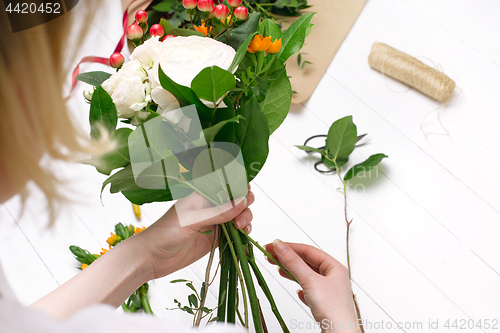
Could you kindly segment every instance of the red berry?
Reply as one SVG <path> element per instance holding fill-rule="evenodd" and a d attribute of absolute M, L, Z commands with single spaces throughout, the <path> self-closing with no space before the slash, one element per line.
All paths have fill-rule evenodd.
<path fill-rule="evenodd" d="M 226 6 L 222 4 L 219 4 L 214 7 L 212 12 L 215 17 L 220 20 L 222 20 L 226 19 L 229 15 L 229 8 Z"/>
<path fill-rule="evenodd" d="M 197 5 L 199 10 L 204 12 L 211 11 L 214 7 L 213 0 L 199 0 Z"/>
<path fill-rule="evenodd" d="M 128 27 L 126 31 L 127 38 L 131 39 L 132 40 L 141 38 L 143 35 L 143 31 L 142 29 L 137 22 Z"/>
<path fill-rule="evenodd" d="M 162 43 L 163 42 L 168 39 L 176 37 L 173 35 L 167 35 L 162 39 Z"/>
<path fill-rule="evenodd" d="M 150 35 L 153 36 L 159 36 L 161 38 L 164 34 L 164 30 L 162 26 L 158 24 L 155 24 L 151 26 L 150 31 Z"/>
<path fill-rule="evenodd" d="M 123 64 L 125 60 L 123 55 L 117 51 L 110 56 L 109 61 L 110 66 L 114 68 L 120 68 Z"/>
<path fill-rule="evenodd" d="M 182 1 L 184 8 L 188 9 L 192 9 L 196 8 L 197 4 L 197 0 L 184 0 Z"/>
<path fill-rule="evenodd" d="M 242 20 L 246 20 L 248 17 L 248 10 L 247 8 L 243 6 L 240 6 L 234 9 L 234 16 L 238 19 Z"/>
<path fill-rule="evenodd" d="M 148 17 L 148 16 L 147 12 L 143 10 L 140 10 L 136 12 L 135 16 L 135 20 L 138 22 L 143 23 L 147 21 Z"/>
<path fill-rule="evenodd" d="M 228 0 L 228 4 L 232 7 L 234 8 L 240 6 L 242 4 L 242 0 Z"/>

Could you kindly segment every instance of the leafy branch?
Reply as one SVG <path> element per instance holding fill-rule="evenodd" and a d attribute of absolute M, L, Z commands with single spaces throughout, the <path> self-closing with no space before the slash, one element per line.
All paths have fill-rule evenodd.
<path fill-rule="evenodd" d="M 349 220 L 347 212 L 347 188 L 350 180 L 359 175 L 360 173 L 369 171 L 378 165 L 383 159 L 389 157 L 384 154 L 376 154 L 372 155 L 363 162 L 355 165 L 347 171 L 343 178 L 341 175 L 341 167 L 346 164 L 358 141 L 357 128 L 352 120 L 352 116 L 348 116 L 335 121 L 330 128 L 326 140 L 326 144 L 323 149 L 319 149 L 307 146 L 297 146 L 297 148 L 307 151 L 312 151 L 320 154 L 325 165 L 336 172 L 342 185 L 342 190 L 344 202 L 344 214 L 346 225 L 346 246 L 347 262 L 349 278 L 351 281 L 351 270 L 349 244 L 350 228 L 353 219 Z M 353 300 L 355 307 L 359 326 L 362 333 L 364 333 L 364 329 L 362 322 L 361 315 L 356 297 L 353 293 Z"/>

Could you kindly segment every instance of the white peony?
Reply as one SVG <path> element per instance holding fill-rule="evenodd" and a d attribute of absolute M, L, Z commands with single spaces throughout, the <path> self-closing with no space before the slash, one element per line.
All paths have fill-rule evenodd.
<path fill-rule="evenodd" d="M 145 113 L 140 111 L 145 108 L 150 99 L 151 88 L 149 82 L 146 80 L 147 74 L 138 60 L 131 60 L 124 65 L 118 72 L 102 83 L 102 87 L 109 93 L 117 109 L 118 115 L 122 118 L 131 118 L 135 116 L 140 116 L 142 119 Z"/>
<path fill-rule="evenodd" d="M 159 40 L 159 36 L 153 36 L 153 37 L 144 42 L 144 43 L 136 48 L 130 56 L 130 60 L 138 60 L 142 64 L 145 69 L 150 69 L 152 66 L 160 48 L 162 44 Z"/>
<path fill-rule="evenodd" d="M 233 61 L 236 52 L 233 48 L 223 43 L 210 38 L 196 36 L 178 37 L 166 39 L 161 45 L 154 61 L 153 66 L 148 72 L 152 87 L 151 95 L 154 102 L 158 104 L 163 115 L 169 118 L 168 112 L 180 108 L 174 96 L 162 88 L 158 76 L 158 70 L 160 65 L 167 76 L 177 83 L 184 86 L 190 87 L 192 81 L 204 68 L 209 67 L 216 66 L 227 70 Z M 174 117 L 179 118 L 178 110 Z"/>

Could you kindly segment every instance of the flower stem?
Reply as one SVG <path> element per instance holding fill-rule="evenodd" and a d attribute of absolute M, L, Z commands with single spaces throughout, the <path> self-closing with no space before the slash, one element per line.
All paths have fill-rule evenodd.
<path fill-rule="evenodd" d="M 226 243 L 224 235 L 221 234 L 219 242 L 219 251 L 221 251 L 221 270 L 219 290 L 218 304 L 219 304 L 217 311 L 217 321 L 221 322 L 225 322 L 226 314 L 226 304 L 228 288 L 228 283 L 229 265 L 231 261 L 231 256 L 229 248 L 225 248 Z"/>
<path fill-rule="evenodd" d="M 148 283 L 144 283 L 139 289 L 139 294 L 142 306 L 144 310 L 144 312 L 149 314 L 153 315 L 153 312 L 150 305 L 148 297 L 148 290 L 149 286 Z"/>
<path fill-rule="evenodd" d="M 199 309 L 205 306 L 206 297 L 208 293 L 208 289 L 210 285 L 210 274 L 214 256 L 217 245 L 218 239 L 219 228 L 216 226 L 214 229 L 214 234 L 209 258 L 205 274 L 205 291 L 203 295 L 200 299 L 200 304 Z M 202 319 L 203 311 L 198 310 L 195 321 L 194 326 L 197 327 L 200 325 Z"/>
<path fill-rule="evenodd" d="M 237 289 L 237 272 L 235 267 L 234 262 L 230 261 L 229 278 L 229 286 L 227 294 L 227 322 L 235 324 L 236 320 L 236 311 Z"/>
<path fill-rule="evenodd" d="M 230 229 L 231 226 L 235 229 L 233 221 L 231 221 L 221 225 L 223 231 L 226 237 L 227 243 L 229 247 L 235 266 L 237 269 L 237 273 L 240 280 L 240 283 L 242 287 L 243 303 L 244 303 L 245 327 L 248 327 L 248 302 L 245 288 L 245 284 L 246 280 L 244 280 L 242 273 L 238 265 L 238 260 L 233 243 L 229 234 L 226 227 L 227 225 Z M 241 244 L 241 238 L 240 241 Z"/>
<path fill-rule="evenodd" d="M 250 242 L 254 245 L 261 251 L 270 259 L 284 271 L 296 282 L 298 283 L 298 281 L 291 272 L 290 272 L 278 261 L 267 251 L 254 240 L 243 230 L 239 230 L 247 236 Z"/>
<path fill-rule="evenodd" d="M 259 284 L 267 298 L 271 306 L 271 308 L 278 321 L 279 322 L 284 333 L 290 333 L 278 309 L 270 290 L 261 272 L 256 263 L 252 248 L 249 246 L 249 252 L 250 256 L 248 257 L 250 265 L 254 273 L 257 278 Z"/>
<path fill-rule="evenodd" d="M 233 223 L 229 223 L 229 227 L 234 243 L 236 251 L 240 260 L 240 264 L 242 273 L 244 278 L 249 297 L 250 305 L 252 312 L 252 316 L 254 323 L 256 333 L 264 333 L 263 329 L 262 322 L 260 317 L 259 306 L 254 284 L 250 271 L 247 257 L 241 238 L 239 231 L 236 228 Z"/>
<path fill-rule="evenodd" d="M 350 263 L 349 240 L 349 236 L 350 226 L 352 222 L 348 220 L 347 211 L 347 182 L 343 180 L 340 174 L 340 170 L 336 160 L 331 161 L 335 164 L 336 171 L 339 178 L 343 185 L 344 207 L 344 213 L 346 224 L 346 250 L 349 280 L 351 281 L 351 267 Z M 361 315 L 357 301 L 357 300 L 353 292 L 353 301 L 355 306 L 358 323 L 361 333 L 364 333 L 364 328 L 362 324 L 362 320 Z"/>

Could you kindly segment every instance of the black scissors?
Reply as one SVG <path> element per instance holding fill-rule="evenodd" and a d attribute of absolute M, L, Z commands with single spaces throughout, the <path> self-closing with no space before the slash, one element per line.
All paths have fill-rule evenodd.
<path fill-rule="evenodd" d="M 320 173 L 327 174 L 336 172 L 336 168 L 330 168 L 330 170 L 322 170 L 318 168 L 319 165 L 324 164 L 325 164 L 322 157 L 322 160 L 319 161 L 315 163 L 314 167 L 316 171 Z M 304 142 L 304 146 L 307 146 L 308 142 L 312 140 L 313 139 L 322 137 L 326 138 L 328 136 L 326 135 L 314 135 L 309 138 Z M 356 143 L 357 143 L 364 138 L 367 134 L 366 132 L 365 134 L 359 135 L 357 138 Z M 367 143 L 365 142 L 360 144 L 356 144 L 355 147 L 359 147 Z M 325 146 L 324 146 L 316 148 L 319 150 L 323 150 L 327 147 Z M 315 152 L 311 151 L 307 151 L 306 149 L 306 153 L 310 154 Z"/>

